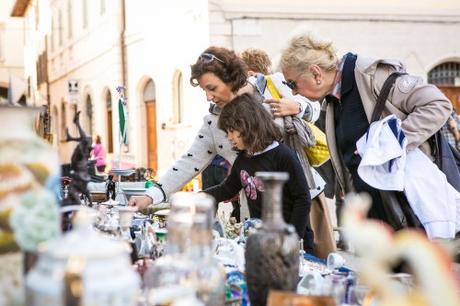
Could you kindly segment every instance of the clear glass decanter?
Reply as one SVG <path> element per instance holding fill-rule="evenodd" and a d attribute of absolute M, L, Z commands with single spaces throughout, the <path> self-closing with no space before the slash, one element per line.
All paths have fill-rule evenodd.
<path fill-rule="evenodd" d="M 193 217 L 193 223 L 191 235 L 192 240 L 191 249 L 191 258 L 195 265 L 194 282 L 198 298 L 207 306 L 220 306 L 225 304 L 225 281 L 226 277 L 224 268 L 214 255 L 213 247 L 212 226 L 214 219 L 214 199 L 210 196 L 204 193 L 195 194 L 195 211 Z"/>
<path fill-rule="evenodd" d="M 192 282 L 195 265 L 190 259 L 190 235 L 192 228 L 193 220 L 192 213 L 194 210 L 194 202 L 189 196 L 183 193 L 177 193 L 171 197 L 171 209 L 168 218 L 168 230 L 166 246 L 166 255 L 155 260 L 152 266 L 146 272 L 144 276 L 144 291 L 147 305 L 152 306 L 163 305 L 157 301 L 163 296 L 173 297 L 175 296 L 180 297 L 182 292 L 188 288 L 194 290 Z M 170 298 L 167 303 L 171 303 Z M 177 292 L 170 292 L 176 290 Z"/>

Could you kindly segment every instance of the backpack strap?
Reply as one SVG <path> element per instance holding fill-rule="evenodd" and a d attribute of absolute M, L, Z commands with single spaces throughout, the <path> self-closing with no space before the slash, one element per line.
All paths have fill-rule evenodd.
<path fill-rule="evenodd" d="M 385 107 L 385 103 L 387 99 L 391 89 L 393 86 L 397 78 L 402 75 L 406 75 L 408 73 L 402 72 L 393 72 L 385 81 L 383 85 L 379 95 L 377 99 L 376 105 L 372 114 L 371 121 L 371 123 L 376 121 L 379 120 Z"/>

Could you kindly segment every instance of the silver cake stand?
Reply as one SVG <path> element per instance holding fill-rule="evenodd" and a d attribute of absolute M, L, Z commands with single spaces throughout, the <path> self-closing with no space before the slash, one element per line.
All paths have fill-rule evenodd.
<path fill-rule="evenodd" d="M 127 198 L 121 186 L 122 177 L 124 176 L 128 176 L 132 175 L 135 171 L 134 169 L 125 169 L 115 168 L 110 170 L 112 173 L 118 176 L 117 186 L 116 195 L 115 201 L 117 201 L 122 205 L 127 205 L 128 203 Z"/>

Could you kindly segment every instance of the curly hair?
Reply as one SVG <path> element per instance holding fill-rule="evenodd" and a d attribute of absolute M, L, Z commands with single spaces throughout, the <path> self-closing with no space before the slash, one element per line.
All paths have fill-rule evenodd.
<path fill-rule="evenodd" d="M 211 46 L 205 50 L 202 54 L 208 53 L 216 57 L 215 59 L 207 60 L 203 60 L 202 56 L 200 55 L 195 64 L 191 65 L 191 71 L 190 84 L 195 87 L 199 85 L 198 81 L 201 76 L 209 72 L 214 74 L 226 84 L 229 85 L 233 92 L 237 92 L 241 88 L 247 83 L 247 67 L 243 60 L 240 58 L 232 51 L 222 47 Z"/>
<path fill-rule="evenodd" d="M 247 65 L 249 70 L 267 75 L 271 74 L 271 67 L 272 63 L 268 55 L 264 50 L 253 48 L 249 48 L 241 52 L 240 56 Z"/>
<path fill-rule="evenodd" d="M 224 106 L 218 120 L 218 127 L 224 131 L 236 131 L 240 132 L 245 149 L 245 153 L 249 156 L 261 151 L 271 144 L 276 140 L 280 141 L 282 137 L 281 129 L 274 123 L 271 115 L 262 105 L 261 101 L 256 96 L 246 93 L 236 97 L 229 103 Z"/>

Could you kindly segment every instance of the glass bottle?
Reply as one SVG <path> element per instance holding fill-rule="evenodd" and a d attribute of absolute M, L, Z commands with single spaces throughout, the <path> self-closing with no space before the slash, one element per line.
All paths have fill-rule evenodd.
<path fill-rule="evenodd" d="M 285 223 L 282 216 L 282 192 L 283 184 L 287 181 L 289 177 L 288 173 L 278 172 L 257 172 L 256 176 L 263 181 L 264 189 L 262 197 L 262 217 L 263 225 L 259 230 L 248 237 L 247 241 L 245 254 L 246 264 L 246 277 L 248 288 L 248 294 L 252 306 L 266 306 L 268 291 L 271 289 L 290 291 L 295 291 L 297 284 L 299 272 L 299 256 L 298 237 L 293 226 Z"/>
<path fill-rule="evenodd" d="M 191 253 L 191 258 L 195 265 L 194 282 L 197 293 L 198 299 L 202 301 L 205 306 L 220 306 L 225 304 L 225 279 L 226 277 L 224 269 L 220 262 L 214 256 L 213 246 L 212 227 L 214 220 L 214 199 L 210 196 L 204 193 L 200 193 L 194 195 L 195 201 L 195 211 L 193 217 Z"/>
<path fill-rule="evenodd" d="M 169 296 L 174 296 L 174 292 L 170 291 L 176 289 L 179 297 L 184 287 L 193 289 L 192 278 L 194 270 L 194 264 L 190 259 L 189 255 L 190 245 L 190 234 L 193 222 L 192 213 L 194 206 L 193 200 L 188 196 L 183 193 L 176 193 L 171 198 L 171 209 L 168 218 L 168 230 L 166 246 L 166 255 L 155 260 L 150 268 L 145 272 L 144 279 L 144 289 L 145 297 L 149 306 L 162 305 L 157 302 L 160 296 L 167 292 Z"/>

